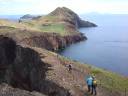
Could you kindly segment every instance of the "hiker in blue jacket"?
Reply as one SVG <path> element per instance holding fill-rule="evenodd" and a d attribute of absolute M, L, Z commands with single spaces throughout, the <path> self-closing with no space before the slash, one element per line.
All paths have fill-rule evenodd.
<path fill-rule="evenodd" d="M 88 88 L 88 92 L 90 92 L 92 87 L 93 81 L 93 80 L 92 76 L 89 76 L 86 81 Z"/>

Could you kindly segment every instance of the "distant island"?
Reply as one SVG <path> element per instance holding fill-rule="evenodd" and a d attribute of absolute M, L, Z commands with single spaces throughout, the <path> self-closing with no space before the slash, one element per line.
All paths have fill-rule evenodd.
<path fill-rule="evenodd" d="M 42 16 L 38 16 L 27 14 L 21 17 L 20 18 L 19 20 L 23 21 L 24 20 L 30 20 L 40 18 Z"/>
<path fill-rule="evenodd" d="M 3 19 L 0 19 L 0 76 L 0 95 L 5 96 L 11 96 L 9 95 L 18 96 L 86 96 L 91 96 L 87 91 L 85 79 L 89 74 L 94 74 L 99 82 L 105 84 L 98 87 L 99 93 L 100 91 L 100 96 L 120 96 L 123 94 L 122 90 L 128 86 L 128 82 L 126 80 L 126 78 L 110 72 L 84 64 L 82 64 L 79 62 L 71 60 L 56 53 L 54 53 L 58 51 L 73 43 L 79 42 L 88 38 L 78 31 L 78 28 L 85 27 L 96 27 L 97 25 L 88 21 L 81 20 L 79 16 L 71 10 L 65 7 L 59 7 L 47 15 L 43 16 L 37 16 L 37 17 L 27 14 L 20 18 L 20 22 L 15 22 Z M 115 83 L 113 84 L 119 84 L 111 91 L 111 87 L 110 83 L 107 78 L 111 78 Z M 69 72 L 68 67 L 66 67 L 70 64 L 72 64 L 73 68 L 71 72 Z M 122 84 L 122 80 L 126 82 Z"/>

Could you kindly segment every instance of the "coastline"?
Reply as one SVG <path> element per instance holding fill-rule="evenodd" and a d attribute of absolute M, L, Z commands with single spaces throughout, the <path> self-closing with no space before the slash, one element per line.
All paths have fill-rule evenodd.
<path fill-rule="evenodd" d="M 3 81 L 5 80 L 9 85 L 15 88 L 19 88 L 21 90 L 23 89 L 29 91 L 36 91 L 49 96 L 53 96 L 54 93 L 55 95 L 60 96 L 83 96 L 86 94 L 89 96 L 91 95 L 87 92 L 87 86 L 84 78 L 93 73 L 96 77 L 98 82 L 98 90 L 99 96 L 123 96 L 124 94 L 124 90 L 128 88 L 128 78 L 126 78 L 117 74 L 98 68 L 91 66 L 87 64 L 83 64 L 79 62 L 71 60 L 56 53 L 55 52 L 60 50 L 66 47 L 71 44 L 82 41 L 87 39 L 82 33 L 78 33 L 78 30 L 77 30 L 80 26 L 84 27 L 84 25 L 75 26 L 79 23 L 75 21 L 77 21 L 81 19 L 77 17 L 77 19 L 73 20 L 69 18 L 65 20 L 65 16 L 62 10 L 67 13 L 67 10 L 71 13 L 69 9 L 65 8 L 59 8 L 52 12 L 52 15 L 56 15 L 60 14 L 60 10 L 64 16 L 64 18 L 60 18 L 59 24 L 58 22 L 58 18 L 56 19 L 52 17 L 47 17 L 42 19 L 42 17 L 37 19 L 37 21 L 25 22 L 19 23 L 14 26 L 12 26 L 12 23 L 8 24 L 12 27 L 3 26 L 1 26 L 0 33 L 4 39 L 1 44 L 1 51 L 4 64 L 6 64 L 6 68 L 1 72 Z M 88 25 L 86 27 L 96 27 L 95 23 L 93 26 L 92 25 L 92 23 L 82 21 L 80 22 Z M 66 66 L 70 64 L 72 64 L 73 68 L 72 72 L 69 72 L 67 67 Z M 14 46 L 8 50 L 9 49 L 4 46 L 9 46 L 14 44 L 10 42 L 18 43 Z M 10 60 L 9 56 L 10 52 L 14 53 L 14 56 L 12 56 L 14 60 Z M 29 28 L 33 27 L 39 27 L 39 30 L 30 30 Z M 46 30 L 44 31 L 41 31 L 40 27 L 45 29 Z M 46 33 L 45 31 L 50 28 L 52 29 Z M 61 27 L 62 29 L 59 32 L 57 29 Z M 39 22 L 36 26 L 32 24 L 35 24 Z M 19 26 L 23 24 L 24 25 L 23 27 Z M 54 22 L 51 23 L 52 19 Z M 63 30 L 64 29 L 66 29 L 66 32 Z M 76 15 L 76 13 L 74 17 L 78 16 Z M 22 28 L 25 26 L 27 28 Z M 7 77 L 6 81 L 6 78 L 3 77 Z M 42 20 L 42 22 L 39 21 Z M 50 19 L 51 21 L 48 20 Z M 47 22 L 48 24 L 45 23 Z M 57 30 L 52 30 L 55 29 Z M 5 42 L 7 43 L 2 43 Z"/>

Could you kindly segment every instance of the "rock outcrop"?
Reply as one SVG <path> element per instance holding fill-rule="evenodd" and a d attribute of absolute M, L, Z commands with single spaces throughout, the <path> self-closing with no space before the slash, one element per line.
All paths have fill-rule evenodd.
<path fill-rule="evenodd" d="M 65 89 L 61 86 L 60 86 L 55 83 L 51 81 L 46 79 L 46 73 L 49 69 L 50 65 L 42 61 L 40 56 L 38 52 L 37 52 L 32 49 L 23 47 L 19 45 L 16 45 L 16 42 L 10 38 L 2 36 L 0 36 L 0 72 L 0 83 L 6 83 L 11 86 L 15 88 L 18 88 L 30 91 L 37 91 L 41 93 L 45 94 L 49 96 L 69 96 L 70 94 L 67 89 Z M 51 95 L 52 94 L 54 95 Z"/>
<path fill-rule="evenodd" d="M 1 84 L 0 85 L 0 96 L 47 96 L 45 95 L 44 95 L 38 92 L 31 92 L 24 90 L 22 90 L 18 88 L 13 88 L 13 87 L 8 85 L 8 84 L 3 83 Z"/>

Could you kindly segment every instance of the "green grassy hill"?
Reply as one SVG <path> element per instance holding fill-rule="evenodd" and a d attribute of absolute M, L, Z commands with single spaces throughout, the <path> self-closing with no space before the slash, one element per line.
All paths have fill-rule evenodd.
<path fill-rule="evenodd" d="M 43 32 L 53 33 L 57 33 L 63 36 L 78 34 L 81 33 L 78 30 L 78 29 L 81 25 L 81 22 L 85 22 L 81 20 L 78 15 L 69 9 L 64 7 L 61 8 L 59 7 L 57 8 L 53 11 L 47 15 L 43 16 L 40 17 L 35 19 L 34 17 L 32 20 L 23 20 L 21 23 L 26 25 L 27 26 L 37 29 L 38 29 Z M 95 24 L 88 22 L 84 21 L 87 23 L 82 25 L 86 25 L 82 27 L 95 27 Z"/>

